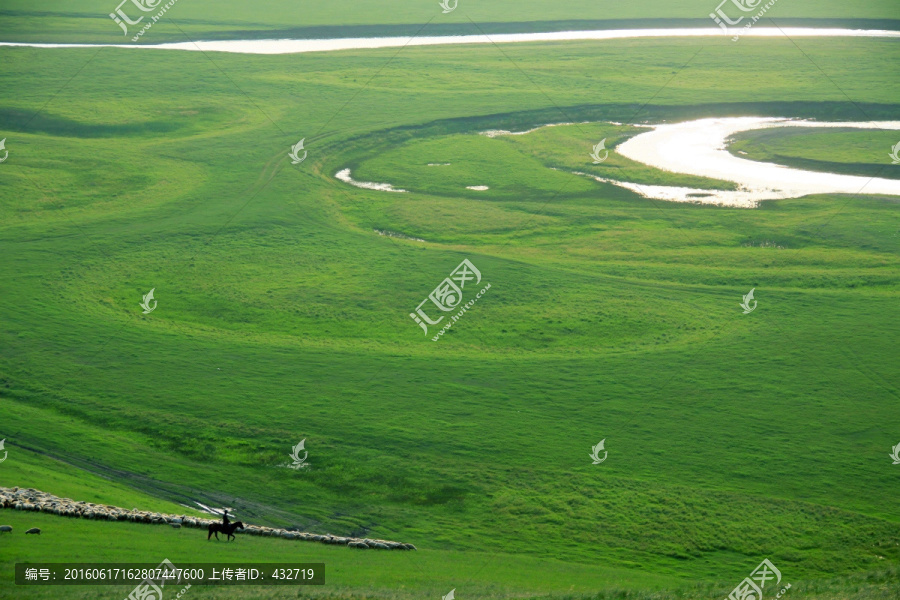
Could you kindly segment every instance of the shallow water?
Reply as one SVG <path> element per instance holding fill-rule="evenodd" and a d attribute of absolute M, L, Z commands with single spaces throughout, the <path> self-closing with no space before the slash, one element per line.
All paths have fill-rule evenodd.
<path fill-rule="evenodd" d="M 196 501 L 193 502 L 199 506 L 201 511 L 205 513 L 221 517 L 224 511 L 224 510 L 233 511 L 233 508 L 229 507 L 217 508 L 210 507 Z"/>
<path fill-rule="evenodd" d="M 498 130 L 490 130 L 479 132 L 479 134 L 490 138 L 492 138 L 503 136 L 515 136 L 528 134 L 543 128 L 569 125 L 573 125 L 575 123 L 550 123 L 538 126 L 528 130 L 520 131 Z M 582 124 L 587 124 L 586 122 L 582 122 Z"/>
<path fill-rule="evenodd" d="M 703 119 L 680 123 L 653 126 L 652 130 L 638 135 L 616 147 L 615 152 L 632 160 L 666 171 L 735 182 L 740 188 L 736 191 L 711 190 L 681 187 L 654 186 L 595 178 L 630 189 L 646 197 L 671 201 L 708 203 L 734 206 L 753 207 L 763 200 L 794 198 L 812 194 L 838 193 L 843 194 L 875 194 L 900 195 L 900 180 L 807 171 L 774 164 L 754 161 L 732 155 L 726 148 L 726 140 L 735 133 L 757 129 L 781 127 L 841 128 L 900 130 L 900 121 L 866 122 L 824 122 L 791 120 L 780 118 L 740 117 Z M 886 162 L 889 149 L 885 148 Z"/>
<path fill-rule="evenodd" d="M 286 54 L 328 51 L 416 46 L 536 42 L 646 38 L 699 37 L 719 37 L 730 39 L 734 34 L 725 34 L 717 27 L 701 28 L 596 30 L 453 36 L 351 38 L 293 40 L 289 39 L 271 40 L 236 40 L 184 42 L 157 44 L 55 44 L 0 42 L 0 46 L 19 46 L 45 48 L 81 48 L 104 47 L 156 49 L 242 53 L 247 54 Z M 757 27 L 747 31 L 741 30 L 741 37 L 900 37 L 900 31 L 843 29 L 839 28 L 789 28 Z"/>
<path fill-rule="evenodd" d="M 391 192 L 405 193 L 408 190 L 394 188 L 391 184 L 385 183 L 364 182 L 353 180 L 350 174 L 351 170 L 347 168 L 336 173 L 335 177 L 338 179 L 356 187 L 373 190 Z"/>

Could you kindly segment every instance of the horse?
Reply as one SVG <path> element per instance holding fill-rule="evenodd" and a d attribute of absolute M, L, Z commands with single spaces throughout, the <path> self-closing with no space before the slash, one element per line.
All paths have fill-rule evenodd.
<path fill-rule="evenodd" d="M 244 530 L 244 526 L 241 520 L 233 523 L 229 523 L 227 526 L 217 522 L 210 524 L 208 528 L 208 539 L 209 541 L 214 533 L 217 540 L 219 540 L 218 535 L 219 531 L 227 535 L 226 539 L 230 541 L 235 538 L 234 533 L 236 529 Z"/>

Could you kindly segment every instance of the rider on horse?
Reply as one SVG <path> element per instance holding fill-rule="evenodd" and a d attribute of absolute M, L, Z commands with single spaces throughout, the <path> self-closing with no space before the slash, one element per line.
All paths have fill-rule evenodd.
<path fill-rule="evenodd" d="M 233 523 L 228 519 L 228 511 L 226 508 L 222 515 L 222 523 L 220 524 L 216 522 L 210 523 L 208 527 L 208 540 L 215 534 L 217 541 L 219 538 L 217 533 L 221 531 L 227 535 L 227 539 L 231 540 L 235 539 L 234 533 L 236 529 L 244 530 L 244 524 L 240 521 Z"/>

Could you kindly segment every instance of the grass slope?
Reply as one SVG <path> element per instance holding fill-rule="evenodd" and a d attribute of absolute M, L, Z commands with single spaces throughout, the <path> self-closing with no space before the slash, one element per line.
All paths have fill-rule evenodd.
<path fill-rule="evenodd" d="M 11 457 L 0 466 L 0 484 L 34 486 L 56 494 L 72 487 L 49 462 L 53 457 L 172 503 L 191 499 L 232 505 L 256 522 L 401 539 L 423 548 L 402 558 L 296 549 L 337 566 L 328 588 L 349 597 L 442 595 L 469 575 L 475 597 L 524 597 L 625 587 L 642 591 L 698 584 L 723 596 L 766 555 L 790 578 L 837 593 L 897 593 L 889 575 L 900 559 L 896 480 L 887 455 L 900 427 L 895 343 L 900 219 L 895 198 L 825 196 L 769 203 L 752 212 L 658 203 L 585 180 L 548 175 L 545 160 L 583 160 L 600 131 L 561 130 L 546 139 L 486 140 L 472 132 L 557 121 L 678 119 L 700 113 L 858 118 L 859 106 L 878 118 L 897 118 L 897 45 L 883 40 L 801 40 L 803 52 L 787 41 L 642 42 L 439 48 L 271 57 L 129 51 L 2 49 L 0 95 L 9 154 L 0 181 L 0 316 L 0 421 Z M 407 176 L 377 155 L 411 148 L 470 162 L 464 180 L 501 182 L 479 196 L 419 177 L 410 195 L 358 190 L 333 180 L 335 170 L 351 164 L 376 180 Z M 493 288 L 439 343 L 433 343 L 406 316 L 465 256 L 476 264 Z M 206 553 L 167 529 L 153 530 L 98 557 L 156 560 Z M 83 540 L 107 538 L 101 524 L 61 521 L 58 557 L 83 555 Z M 306 438 L 311 467 L 306 473 L 283 469 L 290 447 Z M 48 548 L 21 539 L 4 561 L 45 558 Z M 284 556 L 271 540 L 246 540 L 241 544 L 261 556 Z M 292 167 L 285 152 L 303 136 L 311 157 Z M 610 459 L 591 466 L 589 448 L 605 437 Z M 743 316 L 737 303 L 754 286 L 760 306 Z M 155 287 L 158 310 L 143 316 L 137 302 Z M 425 244 L 377 236 L 376 227 L 423 238 Z M 42 467 L 9 471 L 19 459 Z M 53 594 L 85 594 L 75 588 L 54 588 Z"/>
<path fill-rule="evenodd" d="M 900 169 L 893 165 L 890 154 L 893 146 L 898 143 L 900 132 L 887 130 L 847 130 L 824 129 L 803 132 L 793 131 L 789 128 L 777 128 L 770 130 L 760 130 L 737 135 L 729 147 L 733 153 L 744 152 L 747 159 L 776 163 L 807 170 L 894 179 L 900 178 Z"/>

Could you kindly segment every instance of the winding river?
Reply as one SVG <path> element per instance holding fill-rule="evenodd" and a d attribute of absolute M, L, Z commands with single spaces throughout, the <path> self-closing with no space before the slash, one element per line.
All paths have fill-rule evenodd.
<path fill-rule="evenodd" d="M 637 135 L 616 148 L 616 152 L 632 160 L 663 170 L 735 182 L 739 189 L 734 191 L 701 189 L 685 187 L 648 185 L 619 181 L 578 172 L 578 174 L 630 189 L 646 197 L 670 201 L 707 203 L 743 207 L 756 207 L 759 201 L 825 193 L 900 195 L 900 181 L 887 179 L 814 172 L 743 159 L 732 155 L 725 148 L 727 138 L 738 132 L 771 127 L 824 127 L 900 129 L 900 122 L 855 122 L 825 123 L 774 118 L 742 117 L 697 120 L 682 123 L 653 126 L 651 131 Z M 344 50 L 420 46 L 629 39 L 638 38 L 727 37 L 716 27 L 694 28 L 599 30 L 479 35 L 363 38 L 200 41 L 156 44 L 52 44 L 0 42 L 0 47 L 83 48 L 108 47 L 258 54 L 287 54 Z M 742 31 L 741 37 L 839 37 L 900 38 L 900 31 L 829 28 L 787 28 L 757 27 Z M 346 168 L 337 174 L 337 178 L 356 187 L 392 192 L 405 192 L 388 184 L 354 181 Z M 485 134 L 507 135 L 513 132 L 497 131 Z"/>
<path fill-rule="evenodd" d="M 0 42 L 0 46 L 17 46 L 43 48 L 82 48 L 105 47 L 155 49 L 253 54 L 287 54 L 358 49 L 370 49 L 415 46 L 571 41 L 647 38 L 700 37 L 718 37 L 730 39 L 731 34 L 726 35 L 717 27 L 679 28 L 598 30 L 444 36 L 313 39 L 230 40 L 218 41 L 198 41 L 152 44 L 57 44 Z M 740 37 L 847 37 L 900 38 L 900 31 L 882 30 L 865 30 L 838 28 L 796 28 L 757 27 L 749 30 L 741 29 Z"/>
<path fill-rule="evenodd" d="M 682 187 L 645 185 L 594 177 L 599 180 L 628 188 L 643 196 L 662 200 L 707 203 L 743 207 L 754 207 L 762 200 L 794 198 L 812 194 L 871 194 L 900 195 L 900 180 L 807 171 L 770 163 L 753 161 L 733 155 L 726 148 L 726 140 L 735 133 L 751 130 L 778 127 L 838 128 L 900 130 L 900 121 L 858 122 L 823 122 L 754 117 L 714 118 L 653 126 L 652 130 L 635 136 L 615 148 L 616 152 L 627 158 L 666 171 L 735 182 L 739 188 L 735 191 L 713 190 Z M 888 148 L 884 148 L 886 168 L 900 168 L 889 165 Z"/>

